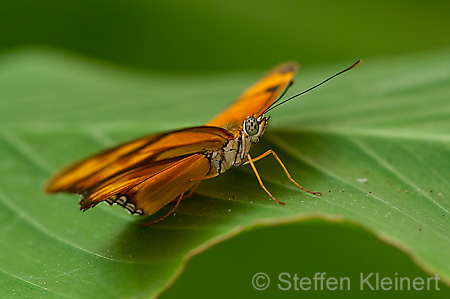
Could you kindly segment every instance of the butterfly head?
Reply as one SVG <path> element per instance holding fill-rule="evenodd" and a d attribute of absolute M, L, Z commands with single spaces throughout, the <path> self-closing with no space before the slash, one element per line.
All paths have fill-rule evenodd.
<path fill-rule="evenodd" d="M 267 125 L 269 118 L 270 117 L 259 116 L 261 117 L 256 118 L 253 116 L 249 116 L 244 120 L 243 125 L 243 133 L 247 136 L 251 143 L 252 144 L 257 144 L 260 142 L 260 138 L 263 134 Z"/>

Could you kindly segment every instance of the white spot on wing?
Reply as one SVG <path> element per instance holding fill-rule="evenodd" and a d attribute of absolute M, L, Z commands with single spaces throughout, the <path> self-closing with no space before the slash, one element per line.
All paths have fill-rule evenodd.
<path fill-rule="evenodd" d="M 116 202 L 118 204 L 124 206 L 127 201 L 126 197 L 125 196 L 121 196 Z"/>
<path fill-rule="evenodd" d="M 118 199 L 116 195 L 114 195 L 104 201 L 110 205 L 117 204 L 123 207 L 130 213 L 134 215 L 144 215 L 144 211 L 141 209 L 136 209 L 136 205 L 134 203 L 130 202 L 128 202 L 128 200 L 126 196 L 120 196 Z"/>

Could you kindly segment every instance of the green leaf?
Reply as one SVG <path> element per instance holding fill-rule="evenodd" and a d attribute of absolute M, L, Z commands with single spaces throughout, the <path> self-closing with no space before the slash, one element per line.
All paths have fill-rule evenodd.
<path fill-rule="evenodd" d="M 348 222 L 330 222 L 314 219 L 278 225 L 264 226 L 246 231 L 209 249 L 191 259 L 182 275 L 161 298 L 190 298 L 194 297 L 211 298 L 228 298 L 232 297 L 247 298 L 279 298 L 281 293 L 284 298 L 328 298 L 333 299 L 337 297 L 354 298 L 396 298 L 448 298 L 450 291 L 441 281 L 431 283 L 421 291 L 416 291 L 412 285 L 408 288 L 407 280 L 392 286 L 392 290 L 386 292 L 378 284 L 378 292 L 375 276 L 394 280 L 406 277 L 412 281 L 418 277 L 427 280 L 431 277 L 413 263 L 410 258 L 398 249 L 381 241 L 363 228 Z M 264 291 L 258 291 L 252 286 L 253 277 L 260 272 L 267 274 L 271 282 Z M 306 278 L 312 281 L 316 273 L 323 273 L 327 279 L 322 290 L 320 283 L 315 286 L 313 281 L 310 286 L 303 284 L 303 288 L 299 281 Z M 337 279 L 348 278 L 349 284 L 338 284 L 335 290 L 327 286 L 332 277 Z M 360 282 L 372 274 L 369 285 L 365 283 L 361 286 Z M 285 281 L 278 279 L 281 273 Z M 298 281 L 293 280 L 296 273 Z M 258 281 L 259 286 L 265 281 Z M 290 281 L 290 286 L 285 282 Z M 432 273 L 431 278 L 436 277 Z"/>
<path fill-rule="evenodd" d="M 450 56 L 446 50 L 400 58 L 389 58 L 364 62 L 361 66 L 320 88 L 271 112 L 271 123 L 261 144 L 251 150 L 254 156 L 270 148 L 275 150 L 297 181 L 307 188 L 324 192 L 322 197 L 312 196 L 298 190 L 286 177 L 275 160 L 269 157 L 256 164 L 268 190 L 287 205 L 276 205 L 259 186 L 250 168 L 245 166 L 233 169 L 215 179 L 203 182 L 195 195 L 182 203 L 176 213 L 157 225 L 139 227 L 150 219 L 128 215 L 122 208 L 103 204 L 85 213 L 79 213 L 75 195 L 44 196 L 42 188 L 47 179 L 61 167 L 111 145 L 142 135 L 204 123 L 232 102 L 239 93 L 259 77 L 262 73 L 198 75 L 138 74 L 44 51 L 15 52 L 0 58 L 0 188 L 1 220 L 0 274 L 7 287 L 1 287 L 4 294 L 17 293 L 34 297 L 44 293 L 50 296 L 146 297 L 157 294 L 180 273 L 189 257 L 226 238 L 259 225 L 283 223 L 316 217 L 332 221 L 343 220 L 363 226 L 380 238 L 402 249 L 429 273 L 437 272 L 446 283 L 450 281 L 449 177 L 450 121 Z M 299 71 L 293 90 L 302 91 L 348 65 L 339 64 Z M 171 210 L 168 205 L 156 217 Z"/>

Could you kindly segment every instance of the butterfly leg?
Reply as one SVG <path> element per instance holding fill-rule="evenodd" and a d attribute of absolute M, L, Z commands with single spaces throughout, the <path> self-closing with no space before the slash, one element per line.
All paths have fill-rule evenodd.
<path fill-rule="evenodd" d="M 210 174 L 206 176 L 199 178 L 190 179 L 191 182 L 198 181 L 200 181 L 216 177 L 220 174 L 218 173 L 213 173 L 211 174 Z"/>
<path fill-rule="evenodd" d="M 191 190 L 187 195 L 183 195 L 186 193 L 184 191 L 177 200 L 173 200 L 172 202 L 176 202 L 176 203 L 173 209 L 168 213 L 159 219 L 156 220 L 149 223 L 143 224 L 140 226 L 145 226 L 154 224 L 159 222 L 166 218 L 175 211 L 178 207 L 181 201 L 182 200 L 187 198 L 191 196 L 194 192 L 196 188 L 197 188 L 201 181 L 198 182 L 198 183 L 194 185 L 194 186 Z"/>
<path fill-rule="evenodd" d="M 278 156 L 273 150 L 269 150 L 267 151 L 261 155 L 253 159 L 252 163 L 251 160 L 247 161 L 244 165 L 249 164 L 251 164 L 271 154 L 272 154 L 284 171 L 290 181 L 294 183 L 297 187 L 306 192 L 309 193 L 319 196 L 323 195 L 322 194 L 321 192 L 309 191 L 311 190 L 306 189 L 300 185 L 292 178 L 287 169 Z"/>
<path fill-rule="evenodd" d="M 255 174 L 260 185 L 265 191 L 276 203 L 284 205 L 284 203 L 277 200 L 268 190 L 264 185 L 261 178 L 260 177 L 258 172 L 250 155 L 248 153 L 247 155 L 248 163 L 250 164 Z"/>
<path fill-rule="evenodd" d="M 182 201 L 183 200 L 193 195 L 193 194 L 198 186 L 199 186 L 200 182 L 199 180 L 199 182 L 194 185 L 194 186 L 188 194 L 182 197 Z M 179 200 L 177 199 L 176 199 L 171 202 L 174 203 L 175 203 Z"/>
<path fill-rule="evenodd" d="M 185 192 L 183 192 L 178 199 L 173 209 L 168 213 L 162 217 L 156 220 L 149 222 L 150 223 L 141 224 L 141 226 L 146 226 L 155 224 L 162 221 L 163 220 L 173 213 L 178 207 L 180 203 L 183 198 Z"/>

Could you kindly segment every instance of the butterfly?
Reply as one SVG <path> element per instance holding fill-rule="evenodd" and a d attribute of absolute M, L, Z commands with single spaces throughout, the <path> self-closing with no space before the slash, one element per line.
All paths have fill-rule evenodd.
<path fill-rule="evenodd" d="M 284 171 L 290 181 L 303 191 L 320 196 L 321 192 L 316 192 L 305 189 L 293 179 L 277 154 L 270 149 L 254 159 L 249 153 L 251 146 L 259 143 L 270 118 L 264 115 L 272 109 L 298 96 L 315 88 L 359 64 L 360 60 L 355 64 L 312 87 L 285 100 L 281 100 L 284 95 L 293 82 L 293 77 L 297 69 L 296 63 L 288 62 L 276 67 L 248 89 L 228 108 L 203 126 L 192 127 L 146 136 L 103 151 L 66 168 L 49 180 L 45 187 L 47 193 L 67 192 L 81 194 L 80 209 L 84 211 L 104 201 L 111 205 L 118 204 L 133 214 L 142 215 L 153 215 L 170 202 L 176 201 L 174 208 L 164 216 L 148 224 L 154 224 L 164 219 L 174 212 L 182 200 L 192 194 L 201 181 L 218 176 L 232 167 L 249 164 L 253 170 L 260 185 L 269 196 L 278 204 L 285 204 L 276 199 L 265 186 L 255 166 L 255 162 L 269 155 L 273 155 Z"/>

